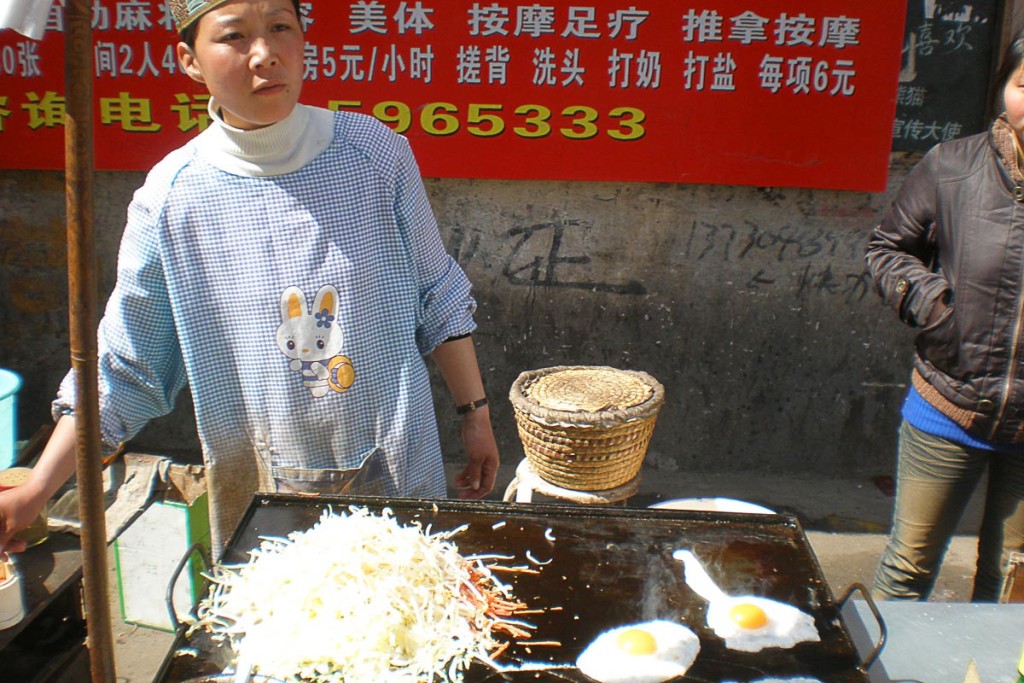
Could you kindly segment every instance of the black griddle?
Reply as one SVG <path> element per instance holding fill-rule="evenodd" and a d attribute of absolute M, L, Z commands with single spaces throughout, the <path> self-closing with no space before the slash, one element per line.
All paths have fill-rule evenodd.
<path fill-rule="evenodd" d="M 256 494 L 220 561 L 226 565 L 244 563 L 263 537 L 279 537 L 311 527 L 328 507 L 340 512 L 353 505 L 379 512 L 388 507 L 401 523 L 416 521 L 436 532 L 467 526 L 452 539 L 463 555 L 499 553 L 516 557 L 505 564 L 539 568 L 539 574 L 497 574 L 502 581 L 512 586 L 516 598 L 544 612 L 521 617 L 535 625 L 534 641 L 557 641 L 561 645 L 530 647 L 528 641 L 513 644 L 500 659 L 503 664 L 542 663 L 555 666 L 547 671 L 498 672 L 479 664 L 466 672 L 466 683 L 513 681 L 592 681 L 573 667 L 578 654 L 602 631 L 637 621 L 656 619 L 678 620 L 699 635 L 702 649 L 685 677 L 676 681 L 709 682 L 805 677 L 828 683 L 865 682 L 869 681 L 834 598 L 797 518 L 791 516 L 605 507 L 326 496 L 311 497 L 282 494 Z M 813 615 L 822 641 L 747 653 L 730 650 L 705 624 L 706 602 L 683 581 L 682 563 L 672 558 L 674 549 L 692 549 L 724 592 L 757 595 L 791 604 Z M 183 627 L 155 682 L 216 681 L 231 661 L 231 652 L 200 633 L 186 637 Z"/>

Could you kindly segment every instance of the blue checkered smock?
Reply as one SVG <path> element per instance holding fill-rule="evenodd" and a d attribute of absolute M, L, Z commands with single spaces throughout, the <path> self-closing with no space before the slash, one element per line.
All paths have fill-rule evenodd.
<path fill-rule="evenodd" d="M 352 113 L 337 113 L 334 120 L 334 138 L 325 151 L 297 171 L 270 177 L 237 176 L 216 168 L 197 155 L 195 141 L 170 154 L 154 168 L 130 205 L 118 263 L 118 278 L 99 328 L 101 420 L 104 443 L 109 450 L 132 437 L 152 418 L 168 413 L 185 383 L 191 386 L 211 497 L 215 547 L 226 540 L 256 489 L 272 489 L 281 472 L 302 478 L 304 470 L 356 469 L 374 449 L 382 455 L 385 494 L 443 498 L 446 488 L 425 356 L 448 337 L 472 332 L 474 304 L 466 276 L 444 248 L 408 142 L 372 118 Z M 290 358 L 281 332 L 290 310 L 342 343 L 316 362 L 324 369 L 340 357 L 349 364 L 333 368 L 328 381 L 309 384 L 311 363 Z M 313 310 L 315 294 L 328 285 L 338 292 L 335 309 Z M 74 386 L 70 373 L 64 382 L 54 408 L 67 411 L 74 405 Z"/>

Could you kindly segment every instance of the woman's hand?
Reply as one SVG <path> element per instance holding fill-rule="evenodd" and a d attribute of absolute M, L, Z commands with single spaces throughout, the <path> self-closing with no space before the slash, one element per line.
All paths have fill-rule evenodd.
<path fill-rule="evenodd" d="M 13 536 L 14 534 L 28 527 L 42 511 L 42 507 L 36 503 L 18 487 L 0 492 L 0 553 L 7 552 L 17 553 L 26 549 L 26 542 Z"/>
<path fill-rule="evenodd" d="M 945 313 L 949 306 L 949 293 L 944 293 L 934 302 L 925 322 L 925 327 L 930 327 L 936 323 Z"/>
<path fill-rule="evenodd" d="M 461 435 L 464 449 L 468 458 L 467 466 L 455 478 L 455 484 L 459 491 L 459 497 L 466 499 L 479 499 L 486 495 L 493 489 L 498 469 L 500 458 L 489 415 L 489 410 L 486 406 L 466 413 L 461 419 Z"/>
<path fill-rule="evenodd" d="M 476 357 L 474 343 L 471 337 L 467 336 L 442 343 L 431 354 L 441 373 L 451 393 L 454 405 L 463 406 L 472 403 L 479 406 L 460 415 L 462 443 L 469 460 L 465 469 L 455 477 L 455 484 L 461 498 L 480 499 L 493 489 L 500 459 L 490 419 L 489 408 L 483 400 L 486 396 Z"/>
<path fill-rule="evenodd" d="M 67 415 L 60 418 L 31 474 L 26 481 L 17 487 L 0 492 L 0 552 L 19 552 L 25 549 L 25 541 L 13 538 L 14 534 L 28 527 L 43 511 L 47 502 L 76 470 L 75 449 L 76 423 L 73 416 Z"/>

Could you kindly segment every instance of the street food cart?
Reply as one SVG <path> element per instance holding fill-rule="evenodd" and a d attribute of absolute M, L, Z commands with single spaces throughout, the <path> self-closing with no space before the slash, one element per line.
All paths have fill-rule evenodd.
<path fill-rule="evenodd" d="M 842 616 L 841 605 L 831 593 L 798 521 L 792 516 L 533 504 L 521 505 L 451 501 L 396 500 L 336 496 L 308 497 L 279 494 L 257 494 L 222 557 L 224 565 L 244 564 L 262 537 L 281 537 L 313 526 L 326 509 L 345 510 L 354 505 L 378 513 L 388 507 L 400 523 L 417 522 L 437 532 L 464 527 L 453 539 L 463 554 L 503 553 L 526 561 L 527 554 L 535 560 L 537 571 L 515 574 L 509 580 L 517 598 L 528 604 L 533 637 L 513 642 L 501 656 L 502 672 L 475 663 L 466 673 L 466 681 L 544 680 L 590 682 L 576 667 L 576 658 L 595 637 L 608 629 L 643 620 L 677 620 L 701 636 L 701 649 L 683 681 L 714 681 L 804 677 L 831 683 L 866 682 L 865 663 L 857 653 Z M 756 652 L 731 651 L 704 626 L 705 603 L 683 580 L 682 563 L 672 557 L 676 549 L 692 550 L 705 561 L 724 591 L 757 594 L 786 602 L 812 615 L 821 639 L 787 648 L 772 648 Z M 156 680 L 162 682 L 232 680 L 233 652 L 197 631 L 189 635 L 184 625 Z"/>

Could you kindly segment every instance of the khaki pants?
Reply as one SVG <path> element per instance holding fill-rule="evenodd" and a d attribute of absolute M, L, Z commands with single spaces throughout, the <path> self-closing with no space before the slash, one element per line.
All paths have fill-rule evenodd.
<path fill-rule="evenodd" d="M 982 524 L 979 534 L 979 553 L 972 602 L 993 602 L 998 599 L 1010 552 L 1024 550 L 1024 454 L 995 451 L 967 447 L 921 432 L 904 421 L 900 428 L 896 498 L 891 536 L 875 575 L 872 592 L 876 599 L 926 600 L 933 588 L 943 556 L 973 492 L 987 470 L 989 476 Z"/>

